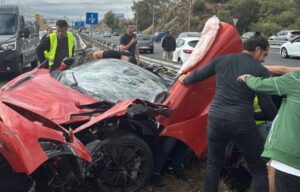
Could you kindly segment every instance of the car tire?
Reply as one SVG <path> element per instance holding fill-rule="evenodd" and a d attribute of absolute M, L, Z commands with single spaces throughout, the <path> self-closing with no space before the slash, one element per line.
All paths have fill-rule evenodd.
<path fill-rule="evenodd" d="M 28 192 L 29 190 L 33 185 L 33 181 L 26 175 L 22 173 L 17 173 L 11 169 L 10 165 L 7 162 L 4 158 L 4 157 L 0 155 L 0 191 L 3 192 Z"/>
<path fill-rule="evenodd" d="M 150 53 L 153 54 L 154 52 L 154 50 L 152 49 L 150 49 Z"/>
<path fill-rule="evenodd" d="M 284 58 L 288 58 L 289 57 L 287 49 L 284 47 L 281 49 L 281 57 Z"/>
<path fill-rule="evenodd" d="M 118 130 L 106 139 L 102 140 L 93 147 L 87 146 L 90 150 L 93 160 L 92 165 L 87 167 L 88 175 L 93 175 L 93 178 L 88 179 L 94 181 L 86 186 L 92 189 L 88 191 L 117 192 L 136 192 L 141 191 L 144 187 L 152 172 L 153 166 L 153 160 L 152 153 L 148 145 L 140 138 L 133 134 Z"/>

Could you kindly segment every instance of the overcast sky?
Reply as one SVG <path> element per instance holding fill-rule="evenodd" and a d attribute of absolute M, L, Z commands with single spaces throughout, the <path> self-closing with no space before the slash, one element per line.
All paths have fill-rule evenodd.
<path fill-rule="evenodd" d="M 30 7 L 33 11 L 46 16 L 57 16 L 59 17 L 66 16 L 74 19 L 85 18 L 86 12 L 98 12 L 100 18 L 107 12 L 111 10 L 115 13 L 121 14 L 122 12 L 125 16 L 125 18 L 132 18 L 133 14 L 131 10 L 131 7 L 133 3 L 133 0 L 0 0 L 4 4 L 18 4 Z"/>

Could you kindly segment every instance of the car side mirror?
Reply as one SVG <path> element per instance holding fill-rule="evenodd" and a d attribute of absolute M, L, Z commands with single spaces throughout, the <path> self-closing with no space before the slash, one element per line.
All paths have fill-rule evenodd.
<path fill-rule="evenodd" d="M 24 29 L 20 31 L 20 37 L 25 38 L 29 38 L 30 34 L 30 32 L 29 28 L 24 28 Z"/>

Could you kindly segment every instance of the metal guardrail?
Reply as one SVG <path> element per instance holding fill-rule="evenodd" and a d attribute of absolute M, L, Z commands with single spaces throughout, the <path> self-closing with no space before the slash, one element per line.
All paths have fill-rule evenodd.
<path fill-rule="evenodd" d="M 283 44 L 288 41 L 282 41 L 272 40 L 268 40 L 269 44 L 270 44 L 270 48 L 280 48 L 282 44 Z"/>

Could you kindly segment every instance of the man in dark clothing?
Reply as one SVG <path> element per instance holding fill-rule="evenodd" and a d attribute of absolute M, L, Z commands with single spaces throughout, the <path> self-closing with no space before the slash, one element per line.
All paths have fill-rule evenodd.
<path fill-rule="evenodd" d="M 252 37 L 244 42 L 244 49 L 242 53 L 236 54 L 226 55 L 215 59 L 210 63 L 204 67 L 193 72 L 187 76 L 181 76 L 179 81 L 187 85 L 201 81 L 210 77 L 216 74 L 216 92 L 211 104 L 208 116 L 208 128 L 207 132 L 208 140 L 208 146 L 207 165 L 205 177 L 205 192 L 217 192 L 220 174 L 220 172 L 225 163 L 224 157 L 225 149 L 229 141 L 233 141 L 238 148 L 240 149 L 244 156 L 253 179 L 252 186 L 252 191 L 259 192 L 268 192 L 268 177 L 266 165 L 260 156 L 263 149 L 263 139 L 259 135 L 258 131 L 255 125 L 253 103 L 255 93 L 236 79 L 242 74 L 249 74 L 262 77 L 270 77 L 267 69 L 261 65 L 268 53 L 269 48 L 269 44 L 267 40 L 261 37 Z M 277 110 L 272 102 L 271 97 L 260 93 L 256 93 L 262 111 L 270 121 L 276 116 Z"/>
<path fill-rule="evenodd" d="M 169 31 L 166 31 L 166 35 L 164 37 L 162 41 L 163 55 L 163 59 L 166 60 L 172 60 L 173 58 L 173 52 L 175 51 L 176 47 L 176 42 L 175 38 L 171 35 Z"/>
<path fill-rule="evenodd" d="M 137 64 L 141 63 L 140 62 L 139 57 L 139 52 L 137 48 L 136 47 L 137 42 L 136 35 L 133 34 L 134 30 L 134 28 L 132 24 L 131 23 L 127 25 L 127 30 L 126 34 L 122 35 L 120 39 L 120 51 L 123 52 L 129 52 L 134 56 L 135 56 L 137 60 Z"/>
<path fill-rule="evenodd" d="M 138 63 L 137 62 L 135 57 L 131 55 L 131 53 L 122 52 L 114 50 L 98 50 L 100 51 L 95 51 L 93 54 L 93 58 L 95 59 L 112 58 L 118 59 L 130 62 L 134 64 Z"/>
<path fill-rule="evenodd" d="M 39 62 L 43 64 L 46 68 L 52 69 L 57 69 L 60 65 L 62 60 L 67 57 L 72 57 L 74 53 L 74 49 L 75 41 L 74 35 L 70 32 L 67 31 L 68 27 L 67 21 L 63 20 L 57 20 L 56 24 L 56 28 L 57 32 L 49 35 L 40 42 L 36 49 L 36 52 Z M 45 50 L 47 53 L 47 59 L 44 54 Z"/>

